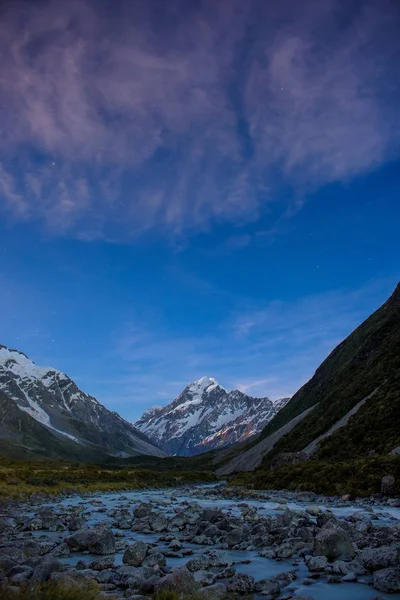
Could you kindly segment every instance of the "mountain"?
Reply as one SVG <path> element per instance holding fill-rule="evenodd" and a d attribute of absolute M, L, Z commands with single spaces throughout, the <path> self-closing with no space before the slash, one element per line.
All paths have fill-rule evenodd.
<path fill-rule="evenodd" d="M 144 454 L 163 457 L 165 453 L 151 443 L 146 436 L 114 412 L 108 410 L 93 397 L 81 391 L 67 375 L 50 367 L 39 367 L 21 352 L 0 345 L 0 450 L 9 454 L 27 456 L 31 454 L 75 459 L 94 458 L 110 455 L 123 457 Z"/>
<path fill-rule="evenodd" d="M 156 444 L 170 454 L 182 456 L 191 456 L 247 439 L 260 431 L 286 403 L 290 399 L 286 398 L 273 403 L 269 398 L 253 398 L 237 390 L 228 392 L 214 378 L 204 377 L 185 388 L 183 392 L 171 403 L 165 407 L 152 407 L 134 424 Z"/>
<path fill-rule="evenodd" d="M 233 449 L 231 455 L 222 457 L 224 463 L 219 469 L 220 475 L 256 469 L 275 468 L 280 465 L 296 462 L 296 476 L 301 480 L 302 469 L 310 469 L 307 465 L 301 466 L 300 462 L 307 463 L 308 459 L 333 462 L 399 454 L 400 438 L 400 283 L 388 301 L 338 345 L 317 370 L 309 382 L 305 384 L 266 426 L 259 437 L 243 448 Z M 296 477 L 292 474 L 292 483 L 296 483 Z"/>

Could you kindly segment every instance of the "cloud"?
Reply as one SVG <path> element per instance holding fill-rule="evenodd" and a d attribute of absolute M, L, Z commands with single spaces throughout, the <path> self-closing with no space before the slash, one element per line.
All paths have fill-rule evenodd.
<path fill-rule="evenodd" d="M 121 330 L 114 332 L 114 342 L 110 347 L 107 355 L 96 361 L 97 365 L 107 364 L 107 379 L 104 378 L 104 370 L 91 373 L 90 391 L 131 419 L 138 418 L 143 411 L 151 405 L 170 402 L 191 382 L 205 375 L 213 376 L 227 389 L 238 389 L 257 397 L 269 396 L 273 400 L 293 395 L 313 374 L 315 370 L 339 342 L 343 339 L 386 299 L 395 284 L 395 279 L 377 281 L 358 289 L 333 290 L 284 302 L 271 302 L 262 307 L 236 299 L 225 320 L 212 327 L 203 326 L 201 332 L 188 335 L 171 327 L 161 319 L 154 323 L 154 315 L 143 316 L 134 323 L 125 323 Z"/>
<path fill-rule="evenodd" d="M 342 181 L 369 171 L 399 153 L 398 69 L 399 47 L 396 34 L 400 18 L 394 2 L 367 2 L 362 6 L 345 9 L 340 0 L 325 0 L 317 5 L 309 0 L 299 5 L 287 0 L 276 6 L 271 3 L 203 0 L 190 6 L 182 0 L 163 3 L 152 1 L 101 3 L 88 0 L 61 3 L 51 0 L 47 2 L 6 2 L 0 29 L 0 86 L 2 102 L 0 117 L 0 205 L 13 220 L 33 220 L 52 233 L 115 240 L 136 236 L 155 228 L 175 236 L 209 228 L 216 223 L 228 222 L 237 225 L 257 220 L 267 202 L 279 201 L 279 184 L 284 180 L 303 193 L 332 181 Z"/>

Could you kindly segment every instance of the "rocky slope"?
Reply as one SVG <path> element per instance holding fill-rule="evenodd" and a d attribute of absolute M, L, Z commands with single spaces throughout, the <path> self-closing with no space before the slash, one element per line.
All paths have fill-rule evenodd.
<path fill-rule="evenodd" d="M 171 403 L 165 407 L 154 407 L 144 413 L 135 426 L 148 436 L 153 442 L 170 454 L 185 456 L 189 456 L 245 440 L 261 431 L 264 427 L 287 402 L 289 398 L 281 399 L 274 403 L 269 398 L 253 398 L 237 390 L 228 392 L 214 378 L 204 377 L 190 385 Z"/>
<path fill-rule="evenodd" d="M 34 454 L 44 454 L 48 456 L 79 459 L 100 458 L 107 454 L 124 457 L 140 454 L 163 456 L 163 452 L 151 443 L 148 438 L 114 412 L 108 410 L 93 397 L 81 391 L 67 375 L 50 367 L 40 367 L 35 364 L 23 353 L 0 345 L 0 450 L 14 456 Z"/>
<path fill-rule="evenodd" d="M 339 344 L 317 370 L 311 380 L 299 390 L 271 422 L 267 424 L 259 439 L 249 447 L 241 448 L 220 468 L 220 473 L 225 474 L 259 467 L 262 459 L 261 467 L 276 466 L 282 456 L 285 461 L 296 460 L 305 460 L 311 457 L 328 461 L 346 460 L 378 454 L 383 455 L 396 454 L 400 441 L 400 283 L 389 300 L 352 333 L 349 337 Z"/>

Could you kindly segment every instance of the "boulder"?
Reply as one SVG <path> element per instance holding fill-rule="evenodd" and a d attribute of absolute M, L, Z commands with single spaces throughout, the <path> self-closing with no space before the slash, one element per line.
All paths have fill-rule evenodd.
<path fill-rule="evenodd" d="M 314 545 L 314 556 L 325 556 L 330 562 L 341 557 L 353 557 L 355 554 L 351 541 L 347 533 L 340 526 L 335 526 L 328 522 L 318 533 L 315 538 Z"/>
<path fill-rule="evenodd" d="M 66 542 L 71 551 L 79 551 L 88 550 L 90 553 L 95 554 L 103 555 L 115 553 L 115 538 L 112 531 L 103 527 L 96 527 L 98 528 L 80 530 L 65 539 Z"/>
<path fill-rule="evenodd" d="M 150 554 L 144 559 L 143 563 L 142 563 L 144 567 L 159 568 L 166 566 L 166 559 L 165 555 L 159 552 L 155 552 L 157 553 Z"/>
<path fill-rule="evenodd" d="M 227 533 L 224 540 L 226 544 L 230 547 L 232 547 L 240 543 L 243 539 L 243 529 L 239 528 L 235 528 L 233 529 Z"/>
<path fill-rule="evenodd" d="M 364 568 L 368 571 L 375 571 L 387 568 L 388 567 L 395 566 L 399 563 L 397 552 L 395 548 L 388 546 L 384 546 L 377 548 L 366 548 L 360 553 L 359 558 Z"/>
<path fill-rule="evenodd" d="M 160 593 L 166 591 L 174 592 L 178 594 L 187 594 L 189 595 L 197 592 L 202 587 L 199 583 L 195 581 L 194 575 L 184 567 L 176 569 L 169 574 L 159 579 L 156 583 L 154 587 L 156 593 Z"/>
<path fill-rule="evenodd" d="M 271 579 L 264 579 L 259 581 L 255 584 L 255 588 L 258 593 L 264 596 L 270 596 L 275 597 L 280 595 L 281 588 L 278 580 L 273 578 Z"/>
<path fill-rule="evenodd" d="M 126 549 L 123 555 L 123 563 L 132 566 L 136 567 L 140 566 L 146 557 L 148 550 L 148 546 L 145 542 L 141 541 L 137 541 Z"/>
<path fill-rule="evenodd" d="M 194 572 L 202 570 L 208 568 L 210 565 L 210 560 L 207 556 L 203 555 L 199 555 L 192 558 L 188 561 L 186 562 L 185 566 L 190 572 Z"/>
<path fill-rule="evenodd" d="M 241 573 L 238 573 L 229 581 L 227 589 L 230 592 L 241 593 L 245 594 L 254 592 L 255 588 L 255 582 L 253 577 L 249 575 Z"/>
<path fill-rule="evenodd" d="M 209 562 L 209 566 L 214 567 L 225 567 L 232 566 L 233 562 L 234 562 L 226 552 L 218 550 L 213 550 L 208 554 Z"/>
<path fill-rule="evenodd" d="M 94 561 L 89 565 L 89 569 L 91 569 L 97 571 L 102 571 L 111 569 L 114 565 L 114 557 L 110 556 L 112 557 L 107 557 Z"/>
<path fill-rule="evenodd" d="M 316 493 L 309 491 L 311 492 L 302 492 L 298 493 L 297 497 L 297 501 L 307 503 L 316 501 L 317 497 Z"/>
<path fill-rule="evenodd" d="M 375 572 L 373 580 L 373 587 L 378 590 L 385 593 L 393 593 L 400 592 L 400 568 L 394 568 L 390 567 Z"/>
<path fill-rule="evenodd" d="M 34 571 L 32 576 L 32 580 L 42 583 L 48 580 L 52 574 L 58 572 L 62 571 L 63 566 L 58 559 L 53 556 L 46 556 L 35 566 Z"/>
<path fill-rule="evenodd" d="M 384 476 L 381 481 L 381 493 L 387 496 L 388 496 L 392 495 L 395 491 L 395 479 L 393 476 L 387 475 L 389 476 Z"/>
<path fill-rule="evenodd" d="M 155 532 L 159 533 L 163 531 L 166 531 L 168 527 L 168 522 L 164 515 L 160 514 L 158 514 L 150 517 L 149 522 L 151 529 Z"/>
<path fill-rule="evenodd" d="M 138 519 L 141 519 L 150 516 L 152 513 L 153 506 L 149 503 L 140 503 L 134 510 L 134 517 Z"/>
<path fill-rule="evenodd" d="M 327 557 L 325 556 L 306 556 L 305 559 L 306 564 L 309 571 L 313 572 L 317 572 L 324 571 L 327 565 L 328 561 Z"/>

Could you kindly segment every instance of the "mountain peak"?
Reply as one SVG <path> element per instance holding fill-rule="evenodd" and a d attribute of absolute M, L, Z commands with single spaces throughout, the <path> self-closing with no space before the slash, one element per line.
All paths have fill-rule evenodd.
<path fill-rule="evenodd" d="M 226 392 L 225 387 L 224 389 L 214 377 L 205 376 L 195 381 L 188 386 L 188 390 L 197 393 L 201 394 L 204 392 L 209 392 L 218 387 Z"/>
<path fill-rule="evenodd" d="M 267 398 L 254 398 L 236 390 L 228 391 L 220 385 L 214 377 L 204 376 L 186 387 L 178 397 L 162 409 L 150 409 L 135 423 L 136 427 L 144 433 L 161 448 L 174 455 L 188 456 L 243 440 L 261 431 L 265 425 L 287 401 L 273 403 Z"/>

